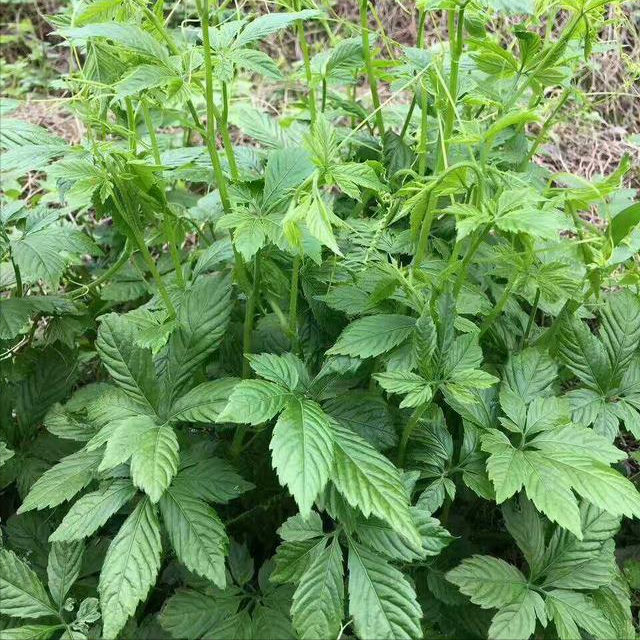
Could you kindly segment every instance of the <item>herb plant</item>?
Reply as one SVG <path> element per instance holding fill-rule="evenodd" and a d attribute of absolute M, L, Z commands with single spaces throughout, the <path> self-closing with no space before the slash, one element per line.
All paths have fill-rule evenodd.
<path fill-rule="evenodd" d="M 0 476 L 3 524 L 0 551 L 0 635 L 4 638 L 494 638 L 632 638 L 638 564 L 620 564 L 637 538 L 640 419 L 640 206 L 623 182 L 632 162 L 626 157 L 613 174 L 591 181 L 547 169 L 535 162 L 551 128 L 580 90 L 576 80 L 617 6 L 605 1 L 418 0 L 416 46 L 402 47 L 374 28 L 375 6 L 360 0 L 355 24 L 338 24 L 330 7 L 285 0 L 260 14 L 201 0 L 174 13 L 144 0 L 91 0 L 50 17 L 74 64 L 63 82 L 86 134 L 77 146 L 11 115 L 14 103 L 3 104 L 0 312 Z M 288 33 L 301 58 L 289 66 L 267 54 Z M 445 14 L 449 42 L 427 46 L 425 29 Z M 252 94 L 267 87 L 271 105 L 250 107 Z M 40 187 L 24 198 L 27 180 Z"/>

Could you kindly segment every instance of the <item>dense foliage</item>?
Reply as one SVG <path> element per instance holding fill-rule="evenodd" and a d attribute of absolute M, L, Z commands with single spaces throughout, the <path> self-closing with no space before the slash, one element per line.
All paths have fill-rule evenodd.
<path fill-rule="evenodd" d="M 640 564 L 633 556 L 638 543 L 640 404 L 640 208 L 624 181 L 631 161 L 593 182 L 543 168 L 534 159 L 565 103 L 580 93 L 575 82 L 615 5 L 604 1 L 419 0 L 417 46 L 402 48 L 378 35 L 367 0 L 360 2 L 361 21 L 335 37 L 332 14 L 296 1 L 261 16 L 201 0 L 176 21 L 160 0 L 90 0 L 51 17 L 73 65 L 64 83 L 86 135 L 78 145 L 12 115 L 16 101 L 2 101 L 3 205 L 0 220 L 0 480 L 3 524 L 0 551 L 0 635 L 4 638 L 496 638 L 633 638 Z M 290 68 L 265 53 L 284 33 L 294 36 L 301 60 Z M 446 14 L 449 42 L 425 48 L 424 25 Z M 321 48 L 306 35 L 311 23 L 326 29 L 330 41 Z"/>

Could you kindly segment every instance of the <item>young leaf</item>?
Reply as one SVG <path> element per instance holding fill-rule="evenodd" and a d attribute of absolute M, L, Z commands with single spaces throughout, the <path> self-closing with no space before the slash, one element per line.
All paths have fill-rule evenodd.
<path fill-rule="evenodd" d="M 354 542 L 350 542 L 348 566 L 349 570 L 349 612 L 353 619 L 356 633 L 364 640 L 386 639 L 390 640 L 418 638 L 423 637 L 420 622 L 422 612 L 413 588 L 401 572 L 379 556 Z"/>
<path fill-rule="evenodd" d="M 101 571 L 98 588 L 103 619 L 103 636 L 108 637 L 116 637 L 137 608 L 138 603 L 146 598 L 149 591 L 155 582 L 160 565 L 161 542 L 159 525 L 155 508 L 146 497 L 137 506 L 121 527 L 118 533 L 109 546 Z"/>
<path fill-rule="evenodd" d="M 293 596 L 293 602 L 291 612 L 294 626 L 300 638 L 304 640 L 311 640 L 338 637 L 340 631 L 343 614 L 344 587 L 342 551 L 336 538 L 317 556 L 304 574 Z"/>
<path fill-rule="evenodd" d="M 204 502 L 185 493 L 170 487 L 161 498 L 160 504 L 163 520 L 172 544 L 180 561 L 190 570 L 210 580 L 223 590 L 226 584 L 225 569 L 225 556 L 227 552 L 228 542 L 224 527 L 214 510 Z"/>
<path fill-rule="evenodd" d="M 329 476 L 334 457 L 333 442 L 333 426 L 318 404 L 310 400 L 294 398 L 289 400 L 274 429 L 270 446 L 273 464 L 281 484 L 287 486 L 296 500 L 302 516 L 307 517 L 318 494 L 325 486 Z"/>
<path fill-rule="evenodd" d="M 0 598 L 3 614 L 18 618 L 37 618 L 49 616 L 57 617 L 57 610 L 51 602 L 43 586 L 35 573 L 14 552 L 4 548 L 0 548 Z"/>
<path fill-rule="evenodd" d="M 58 607 L 61 610 L 64 604 L 66 596 L 72 586 L 77 579 L 80 573 L 84 548 L 83 542 L 72 542 L 52 543 L 50 549 L 47 570 L 49 591 Z"/>
<path fill-rule="evenodd" d="M 107 483 L 97 491 L 86 494 L 74 503 L 66 514 L 58 527 L 51 535 L 49 539 L 50 542 L 61 542 L 79 540 L 89 537 L 102 526 L 123 506 L 132 499 L 136 492 L 134 487 L 128 479 L 116 479 Z"/>

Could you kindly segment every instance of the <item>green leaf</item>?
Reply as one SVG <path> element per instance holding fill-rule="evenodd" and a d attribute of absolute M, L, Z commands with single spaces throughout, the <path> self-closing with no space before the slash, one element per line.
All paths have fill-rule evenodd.
<path fill-rule="evenodd" d="M 198 462 L 179 471 L 172 484 L 175 489 L 208 502 L 225 504 L 245 492 L 253 489 L 254 485 L 242 478 L 232 466 L 226 460 L 212 457 Z"/>
<path fill-rule="evenodd" d="M 584 501 L 581 507 L 582 541 L 563 529 L 556 529 L 545 552 L 543 569 L 545 577 L 544 586 L 565 589 L 595 589 L 610 582 L 614 578 L 615 568 L 613 549 L 606 543 L 612 539 L 620 528 L 620 519 Z"/>
<path fill-rule="evenodd" d="M 54 633 L 60 629 L 60 625 L 44 625 L 33 624 L 17 627 L 7 628 L 2 630 L 2 636 L 3 640 L 48 640 Z"/>
<path fill-rule="evenodd" d="M 418 638 L 423 637 L 420 622 L 423 613 L 417 601 L 414 589 L 402 573 L 379 556 L 354 542 L 350 542 L 348 566 L 349 570 L 349 612 L 353 620 L 356 633 L 362 640 L 387 639 L 392 640 Z"/>
<path fill-rule="evenodd" d="M 360 437 L 345 427 L 337 424 L 333 426 L 335 453 L 335 461 L 331 476 L 331 480 L 350 505 L 359 509 L 366 518 L 372 514 L 387 522 L 399 533 L 415 544 L 421 546 L 421 540 L 410 513 L 408 493 L 397 468 L 386 458 Z"/>
<path fill-rule="evenodd" d="M 532 576 L 539 576 L 544 565 L 545 545 L 545 527 L 542 519 L 531 502 L 522 494 L 518 503 L 515 499 L 503 505 L 502 510 L 507 529 L 522 552 L 528 564 Z"/>
<path fill-rule="evenodd" d="M 280 385 L 292 391 L 296 389 L 302 376 L 303 381 L 307 376 L 304 364 L 294 355 L 290 353 L 286 353 L 281 355 L 276 355 L 267 353 L 256 355 L 246 355 L 252 368 L 257 375 L 270 381 Z"/>
<path fill-rule="evenodd" d="M 52 287 L 56 288 L 66 268 L 85 253 L 95 252 L 96 248 L 90 238 L 80 231 L 67 225 L 51 224 L 47 226 L 37 226 L 17 239 L 11 241 L 11 248 L 12 256 L 21 273 L 24 282 L 36 282 L 41 279 Z M 3 168 L 5 165 L 6 154 L 3 158 Z"/>
<path fill-rule="evenodd" d="M 160 566 L 161 541 L 159 524 L 155 508 L 146 497 L 137 506 L 121 527 L 118 533 L 109 546 L 101 571 L 98 588 L 103 619 L 103 634 L 105 638 L 115 638 L 135 611 L 139 602 L 145 599 L 150 589 L 155 583 Z"/>
<path fill-rule="evenodd" d="M 314 171 L 314 166 L 306 149 L 299 147 L 294 147 L 270 152 L 265 171 L 265 177 L 262 206 L 266 212 L 279 208 L 289 199 L 294 189 L 298 187 Z"/>
<path fill-rule="evenodd" d="M 187 640 L 197 640 L 202 637 L 211 638 L 210 632 L 221 624 L 224 619 L 236 613 L 239 600 L 233 597 L 226 597 L 221 593 L 214 596 L 205 594 L 189 589 L 178 589 L 166 602 L 160 614 L 159 619 L 161 626 L 175 638 L 183 638 Z"/>
<path fill-rule="evenodd" d="M 275 62 L 265 53 L 261 51 L 253 49 L 243 48 L 231 52 L 230 57 L 235 64 L 245 69 L 259 74 L 269 79 L 278 81 L 283 79 L 283 75 Z"/>
<path fill-rule="evenodd" d="M 308 569 L 322 552 L 326 545 L 326 540 L 323 536 L 319 538 L 311 538 L 303 540 L 287 541 L 280 544 L 274 557 L 275 563 L 275 568 L 271 574 L 270 580 L 277 583 L 299 582 Z"/>
<path fill-rule="evenodd" d="M 87 38 L 100 37 L 111 40 L 145 57 L 154 58 L 164 61 L 168 58 L 165 48 L 148 32 L 142 30 L 138 25 L 113 22 L 106 22 L 102 23 L 92 24 L 81 27 L 66 27 L 56 32 L 61 36 L 76 43 L 83 43 Z"/>
<path fill-rule="evenodd" d="M 216 275 L 201 278 L 185 293 L 176 319 L 177 327 L 172 333 L 167 346 L 166 366 L 163 377 L 168 400 L 173 401 L 182 394 L 194 378 L 193 372 L 204 364 L 219 345 L 226 331 L 229 321 L 231 309 L 231 283 L 228 277 Z"/>
<path fill-rule="evenodd" d="M 57 464 L 43 474 L 33 485 L 19 509 L 18 514 L 34 509 L 42 509 L 56 506 L 70 499 L 86 486 L 93 478 L 100 462 L 103 453 L 96 451 L 88 451 L 85 449 L 65 457 Z"/>
<path fill-rule="evenodd" d="M 136 345 L 137 330 L 133 324 L 116 314 L 108 314 L 102 318 L 96 342 L 96 349 L 102 361 L 115 383 L 120 387 L 133 399 L 145 408 L 149 414 L 154 414 L 158 405 L 161 391 L 158 382 L 151 351 L 147 349 L 142 349 Z"/>
<path fill-rule="evenodd" d="M 343 614 L 344 598 L 343 558 L 339 542 L 334 538 L 331 544 L 317 556 L 304 574 L 293 596 L 291 611 L 294 626 L 300 638 L 304 640 L 321 640 L 327 638 L 337 638 L 340 633 Z"/>
<path fill-rule="evenodd" d="M 180 79 L 173 70 L 165 66 L 161 65 L 142 64 L 134 68 L 132 72 L 128 74 L 115 84 L 114 89 L 117 98 L 125 98 L 147 89 L 156 88 L 165 86 L 173 81 Z"/>
<path fill-rule="evenodd" d="M 215 423 L 228 402 L 232 392 L 240 380 L 235 378 L 223 378 L 218 380 L 208 381 L 200 384 L 175 401 L 169 413 L 168 419 L 177 422 L 188 422 Z"/>
<path fill-rule="evenodd" d="M 537 348 L 530 348 L 511 356 L 504 371 L 505 384 L 521 398 L 524 403 L 528 403 L 538 396 L 550 394 L 550 388 L 557 376 L 557 367 L 551 357 L 544 350 Z"/>
<path fill-rule="evenodd" d="M 559 589 L 547 593 L 546 600 L 547 610 L 556 627 L 559 640 L 574 640 L 582 637 L 577 627 L 582 628 L 594 637 L 605 638 L 615 637 L 614 630 L 604 614 L 595 607 L 592 600 L 587 596 L 579 592 Z"/>
<path fill-rule="evenodd" d="M 150 497 L 151 501 L 155 503 L 159 500 L 177 472 L 179 463 L 179 445 L 173 428 L 167 425 L 162 425 L 146 432 L 133 453 L 130 466 L 133 483 Z"/>
<path fill-rule="evenodd" d="M 615 248 L 640 224 L 640 203 L 634 203 L 616 214 L 607 227 L 607 235 Z"/>
<path fill-rule="evenodd" d="M 35 573 L 14 552 L 4 548 L 0 548 L 0 600 L 2 604 L 2 614 L 19 618 L 38 618 L 48 616 L 57 616 L 57 610 L 51 602 L 43 586 Z"/>
<path fill-rule="evenodd" d="M 574 317 L 565 317 L 562 321 L 557 333 L 557 349 L 558 355 L 565 365 L 582 381 L 598 390 L 605 396 L 608 389 L 608 381 L 610 377 L 610 372 L 606 354 L 602 345 L 590 331 L 585 324 Z"/>
<path fill-rule="evenodd" d="M 98 490 L 85 495 L 75 502 L 66 514 L 58 527 L 51 535 L 49 539 L 50 542 L 60 542 L 78 540 L 89 537 L 105 524 L 110 517 L 119 511 L 121 507 L 130 501 L 136 493 L 135 489 L 128 479 L 116 479 L 107 483 Z"/>
<path fill-rule="evenodd" d="M 184 492 L 169 488 L 160 500 L 160 507 L 169 538 L 180 561 L 191 571 L 211 581 L 223 590 L 226 584 L 225 567 L 225 557 L 228 547 L 228 540 L 222 523 L 214 510 L 204 502 Z"/>
<path fill-rule="evenodd" d="M 493 618 L 488 633 L 488 637 L 493 640 L 501 640 L 505 638 L 512 640 L 528 640 L 533 634 L 535 630 L 538 611 L 544 614 L 545 608 L 544 602 L 539 594 L 534 591 L 526 590 L 516 601 L 501 607 Z"/>
<path fill-rule="evenodd" d="M 638 350 L 640 343 L 640 298 L 627 290 L 623 290 L 615 294 L 610 295 L 601 315 L 600 335 L 606 351 L 610 367 L 609 387 L 618 385 L 625 370 Z"/>
<path fill-rule="evenodd" d="M 80 574 L 84 549 L 84 543 L 75 541 L 73 542 L 55 542 L 51 544 L 48 561 L 47 570 L 49 591 L 54 601 L 58 606 L 60 610 L 63 608 L 66 596 Z"/>
<path fill-rule="evenodd" d="M 259 40 L 263 39 L 270 34 L 285 28 L 298 20 L 308 20 L 323 17 L 323 12 L 315 10 L 308 9 L 290 13 L 272 13 L 258 17 L 249 23 L 235 40 L 235 47 L 243 47 L 247 44 Z"/>
<path fill-rule="evenodd" d="M 526 577 L 514 566 L 500 559 L 489 556 L 475 555 L 470 558 L 465 559 L 461 564 L 447 573 L 446 578 L 458 587 L 462 593 L 468 596 L 473 603 L 485 608 L 491 608 L 502 607 L 517 601 L 524 596 L 528 589 Z"/>
<path fill-rule="evenodd" d="M 37 313 L 45 315 L 55 315 L 67 313 L 73 313 L 76 309 L 75 305 L 67 299 L 57 296 L 29 296 L 20 298 L 14 297 L 0 299 L 0 339 L 11 339 L 18 335 L 25 328 L 31 316 Z"/>
<path fill-rule="evenodd" d="M 271 419 L 282 410 L 291 394 L 288 390 L 274 383 L 258 380 L 242 380 L 234 389 L 229 398 L 229 402 L 218 417 L 218 422 L 231 422 L 258 425 Z"/>
<path fill-rule="evenodd" d="M 316 512 L 312 511 L 306 519 L 299 514 L 288 518 L 280 527 L 277 532 L 280 537 L 286 541 L 301 541 L 319 537 L 323 535 L 323 527 L 321 518 Z"/>
<path fill-rule="evenodd" d="M 432 396 L 432 390 L 429 382 L 420 376 L 416 374 L 406 371 L 392 371 L 384 373 L 375 374 L 374 377 L 385 391 L 392 393 L 402 394 L 406 396 L 400 404 L 400 408 L 409 407 L 416 407 L 424 404 L 430 400 Z"/>
<path fill-rule="evenodd" d="M 401 344 L 411 335 L 416 322 L 415 318 L 399 315 L 386 315 L 385 314 L 364 317 L 353 322 L 342 332 L 335 345 L 327 352 L 328 354 L 345 355 L 363 358 L 374 357 L 386 352 Z"/>
<path fill-rule="evenodd" d="M 334 458 L 332 426 L 319 405 L 311 400 L 294 398 L 289 400 L 274 429 L 270 445 L 273 465 L 276 470 L 280 483 L 287 486 L 294 497 L 303 517 L 308 515 L 318 494 L 326 485 Z"/>

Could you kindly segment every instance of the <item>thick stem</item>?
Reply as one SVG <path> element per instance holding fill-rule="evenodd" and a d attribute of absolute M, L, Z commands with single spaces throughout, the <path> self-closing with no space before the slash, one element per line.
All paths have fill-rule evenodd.
<path fill-rule="evenodd" d="M 512 289 L 515 283 L 515 279 L 511 279 L 506 285 L 502 295 L 489 315 L 485 319 L 480 328 L 478 338 L 481 338 L 491 327 L 502 311 L 508 300 Z"/>
<path fill-rule="evenodd" d="M 403 429 L 398 449 L 398 454 L 397 458 L 399 467 L 405 463 L 407 445 L 411 435 L 425 411 L 429 408 L 431 402 L 428 402 L 416 408 Z"/>
<path fill-rule="evenodd" d="M 384 134 L 384 123 L 381 108 L 381 103 L 379 98 L 375 73 L 371 56 L 369 36 L 368 17 L 368 0 L 360 0 L 361 36 L 365 65 L 375 114 L 376 125 L 381 136 Z"/>
<path fill-rule="evenodd" d="M 322 85 L 321 106 L 321 112 L 324 113 L 326 108 L 327 94 L 327 81 L 323 77 L 322 81 Z"/>
<path fill-rule="evenodd" d="M 23 286 L 20 269 L 12 257 L 11 260 L 16 282 L 15 297 L 22 297 L 24 293 Z"/>
<path fill-rule="evenodd" d="M 127 115 L 127 124 L 129 132 L 129 147 L 134 156 L 137 152 L 137 137 L 135 121 L 135 114 L 132 102 L 130 98 L 125 98 L 126 111 Z"/>
<path fill-rule="evenodd" d="M 297 312 L 299 277 L 301 262 L 300 256 L 296 256 L 293 260 L 290 293 L 288 327 L 291 336 L 292 344 L 292 351 L 296 353 L 299 349 L 299 346 Z"/>
<path fill-rule="evenodd" d="M 594 262 L 594 258 L 591 249 L 587 244 L 583 229 L 584 225 L 583 221 L 580 217 L 573 202 L 567 200 L 566 207 L 572 218 L 580 244 L 580 249 L 593 293 L 596 300 L 600 297 L 601 286 L 600 275 L 592 266 Z"/>
<path fill-rule="evenodd" d="M 159 147 L 156 135 L 147 101 L 143 98 L 140 102 L 142 110 L 143 116 L 150 140 L 153 157 L 156 164 L 161 166 L 161 159 Z"/>
<path fill-rule="evenodd" d="M 260 255 L 258 252 L 254 259 L 254 272 L 252 288 L 246 303 L 244 324 L 243 333 L 243 354 L 250 354 L 252 351 L 252 342 L 256 302 L 260 289 Z M 242 377 L 245 379 L 251 377 L 251 368 L 248 360 L 244 359 L 242 371 Z"/>
<path fill-rule="evenodd" d="M 455 297 L 456 299 L 466 279 L 468 268 L 472 258 L 488 234 L 491 228 L 492 224 L 487 224 L 477 235 L 473 241 L 461 263 L 459 272 L 454 285 L 453 290 L 454 299 Z"/>
<path fill-rule="evenodd" d="M 428 121 L 427 117 L 428 105 L 428 95 L 424 80 L 423 78 L 421 85 L 421 123 L 419 147 L 418 146 L 419 158 L 418 173 L 421 175 L 425 175 L 426 171 L 427 157 L 427 133 Z"/>
<path fill-rule="evenodd" d="M 315 90 L 313 86 L 313 78 L 312 74 L 310 53 L 305 31 L 304 22 L 300 20 L 296 24 L 297 33 L 300 47 L 302 52 L 304 65 L 308 96 L 309 109 L 311 125 L 314 126 L 317 116 L 317 110 Z M 295 0 L 294 5 L 295 10 L 298 11 L 301 9 L 300 0 Z"/>
<path fill-rule="evenodd" d="M 101 275 L 93 281 L 86 285 L 80 287 L 68 293 L 69 297 L 76 298 L 82 296 L 94 289 L 104 282 L 108 281 L 112 277 L 127 263 L 132 252 L 129 239 L 127 240 L 123 249 L 120 255 L 114 263 Z"/>
<path fill-rule="evenodd" d="M 535 295 L 527 325 L 524 333 L 522 341 L 523 347 L 526 347 L 528 343 L 530 334 L 534 323 L 538 308 L 540 298 L 541 294 L 540 290 L 537 286 Z"/>
<path fill-rule="evenodd" d="M 447 165 L 448 155 L 449 139 L 453 131 L 453 125 L 455 117 L 458 92 L 458 82 L 460 58 L 462 53 L 464 41 L 464 22 L 465 4 L 457 10 L 448 10 L 448 24 L 450 48 L 450 68 L 448 92 L 449 92 L 447 108 L 445 114 L 444 124 L 441 143 L 438 147 L 440 151 L 438 157 L 437 170 L 441 170 Z"/>
<path fill-rule="evenodd" d="M 222 138 L 225 151 L 230 170 L 231 178 L 235 181 L 239 181 L 239 174 L 232 143 L 228 127 L 229 97 L 229 90 L 226 82 L 222 82 L 223 109 L 218 120 L 218 129 Z"/>

